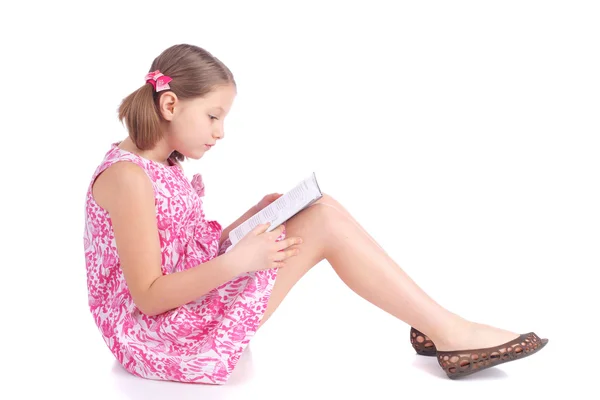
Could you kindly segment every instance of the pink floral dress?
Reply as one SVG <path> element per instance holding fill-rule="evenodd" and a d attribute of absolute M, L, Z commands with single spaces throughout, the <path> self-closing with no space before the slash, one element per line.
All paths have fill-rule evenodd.
<path fill-rule="evenodd" d="M 161 269 L 164 275 L 195 267 L 224 253 L 231 243 L 227 238 L 219 249 L 222 226 L 216 221 L 206 219 L 202 206 L 204 191 L 201 175 L 196 174 L 190 182 L 178 165 L 167 166 L 122 150 L 114 143 L 93 175 L 86 195 L 84 240 L 89 306 L 93 317 L 105 342 L 120 364 L 128 371 L 137 376 L 150 379 L 215 384 L 222 384 L 227 381 L 243 351 L 255 333 L 266 308 L 277 273 L 277 268 L 242 274 L 192 302 L 153 317 L 141 313 L 134 303 L 121 270 L 109 214 L 95 203 L 91 189 L 96 177 L 112 164 L 125 161 L 135 163 L 145 171 L 154 188 L 157 220 L 162 257 Z M 285 230 L 277 240 L 285 238 Z"/>

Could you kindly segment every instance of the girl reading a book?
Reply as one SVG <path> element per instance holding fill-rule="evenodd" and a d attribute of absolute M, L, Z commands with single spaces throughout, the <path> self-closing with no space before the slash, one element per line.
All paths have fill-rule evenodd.
<path fill-rule="evenodd" d="M 212 54 L 197 46 L 182 44 L 167 48 L 154 60 L 141 86 L 122 101 L 118 117 L 127 124 L 128 138 L 111 145 L 91 178 L 86 197 L 84 243 L 90 311 L 106 344 L 122 366 L 133 375 L 150 379 L 217 384 L 226 383 L 240 356 L 261 325 L 265 323 L 298 280 L 311 268 L 323 260 L 327 261 L 346 285 L 369 302 L 410 325 L 410 342 L 418 354 L 435 356 L 440 366 L 450 378 L 465 376 L 499 364 L 527 357 L 543 348 L 548 342 L 532 332 L 520 334 L 467 320 L 437 304 L 398 266 L 340 203 L 327 194 L 272 231 L 267 231 L 268 225 L 259 225 L 246 235 L 228 252 L 230 231 L 278 198 L 279 194 L 267 195 L 227 228 L 207 217 L 203 210 L 204 185 L 200 174 L 188 181 L 181 169 L 184 158 L 199 159 L 224 137 L 224 123 L 236 95 L 236 83 L 230 70 Z"/>

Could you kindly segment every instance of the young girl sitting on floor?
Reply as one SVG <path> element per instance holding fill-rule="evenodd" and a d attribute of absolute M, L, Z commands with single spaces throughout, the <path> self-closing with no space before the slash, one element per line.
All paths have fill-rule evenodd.
<path fill-rule="evenodd" d="M 326 259 L 345 284 L 365 299 L 411 326 L 410 341 L 418 354 L 437 356 L 439 364 L 450 378 L 460 377 L 506 362 L 526 357 L 540 350 L 548 342 L 532 332 L 519 334 L 466 320 L 437 304 L 391 259 L 339 202 L 327 195 L 271 232 L 266 232 L 267 225 L 259 225 L 227 253 L 229 231 L 276 199 L 280 194 L 267 195 L 231 225 L 223 229 L 217 221 L 208 219 L 203 210 L 204 185 L 198 173 L 190 182 L 183 173 L 181 163 L 186 158 L 199 159 L 224 137 L 224 122 L 236 95 L 236 83 L 230 70 L 209 52 L 196 46 L 183 44 L 169 47 L 154 60 L 142 86 L 123 100 L 118 117 L 126 123 L 129 137 L 112 145 L 93 175 L 87 192 L 84 240 L 90 311 L 107 345 L 124 368 L 134 375 L 151 379 L 218 384 L 226 382 L 245 348 L 260 326 L 267 320 L 296 282 L 313 266 Z"/>

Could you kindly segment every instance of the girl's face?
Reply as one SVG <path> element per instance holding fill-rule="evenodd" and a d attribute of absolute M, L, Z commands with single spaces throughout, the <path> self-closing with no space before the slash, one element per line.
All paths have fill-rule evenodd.
<path fill-rule="evenodd" d="M 184 100 L 176 99 L 173 105 L 174 109 L 165 138 L 169 146 L 186 157 L 193 159 L 200 159 L 208 149 L 207 145 L 213 145 L 220 139 L 224 138 L 224 120 L 231 108 L 236 93 L 234 85 L 229 85 L 218 87 L 203 98 Z"/>

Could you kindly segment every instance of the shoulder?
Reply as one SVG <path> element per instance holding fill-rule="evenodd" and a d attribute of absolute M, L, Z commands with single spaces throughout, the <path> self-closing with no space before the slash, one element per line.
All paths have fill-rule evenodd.
<path fill-rule="evenodd" d="M 133 201 L 137 201 L 145 199 L 154 198 L 154 191 L 152 183 L 144 169 L 140 166 L 133 162 L 124 161 L 120 161 L 111 165 L 98 176 L 93 185 L 92 191 L 96 203 L 103 208 L 109 211 L 124 198 Z"/>

